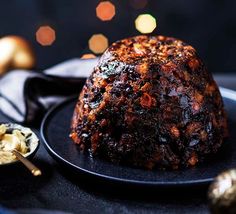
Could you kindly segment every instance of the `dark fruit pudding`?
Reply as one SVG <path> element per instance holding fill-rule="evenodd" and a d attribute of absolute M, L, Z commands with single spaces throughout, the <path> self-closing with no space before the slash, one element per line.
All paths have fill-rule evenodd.
<path fill-rule="evenodd" d="M 178 39 L 162 36 L 137 36 L 130 38 L 124 39 L 114 43 L 105 51 L 81 92 L 73 114 L 71 136 L 74 142 L 84 151 L 88 151 L 94 156 L 100 157 L 116 163 L 151 169 L 155 167 L 176 169 L 182 167 L 193 166 L 202 161 L 210 154 L 216 153 L 220 148 L 227 133 L 227 122 L 222 100 L 218 87 L 193 47 Z"/>

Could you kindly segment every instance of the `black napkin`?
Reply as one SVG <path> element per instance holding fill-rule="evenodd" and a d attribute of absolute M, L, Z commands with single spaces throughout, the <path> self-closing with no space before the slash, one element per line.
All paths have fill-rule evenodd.
<path fill-rule="evenodd" d="M 78 94 L 83 86 L 84 82 L 91 72 L 94 66 L 97 64 L 98 58 L 93 59 L 74 59 L 66 61 L 44 71 L 40 72 L 20 70 L 15 70 L 10 72 L 0 79 L 0 111 L 7 116 L 17 122 L 22 123 L 30 123 L 39 120 L 51 106 L 72 95 Z"/>

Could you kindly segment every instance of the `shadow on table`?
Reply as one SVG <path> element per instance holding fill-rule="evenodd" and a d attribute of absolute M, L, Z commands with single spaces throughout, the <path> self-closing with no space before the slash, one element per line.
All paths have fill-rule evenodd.
<path fill-rule="evenodd" d="M 6 166 L 1 166 L 0 181 L 0 198 L 5 200 L 7 199 L 20 198 L 18 197 L 31 192 L 35 192 L 38 189 L 43 188 L 44 185 L 49 182 L 51 176 L 52 176 L 51 172 L 52 172 L 51 166 L 46 162 L 40 159 L 36 159 L 32 162 L 41 169 L 42 169 L 42 175 L 37 177 L 34 177 L 29 170 L 24 167 L 20 162 L 18 163 Z"/>

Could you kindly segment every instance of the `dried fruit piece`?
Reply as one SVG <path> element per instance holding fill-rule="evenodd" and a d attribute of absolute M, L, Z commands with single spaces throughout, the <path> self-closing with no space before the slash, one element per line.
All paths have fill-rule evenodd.
<path fill-rule="evenodd" d="M 140 103 L 142 107 L 146 108 L 150 108 L 152 104 L 152 98 L 148 93 L 144 93 L 140 99 Z"/>

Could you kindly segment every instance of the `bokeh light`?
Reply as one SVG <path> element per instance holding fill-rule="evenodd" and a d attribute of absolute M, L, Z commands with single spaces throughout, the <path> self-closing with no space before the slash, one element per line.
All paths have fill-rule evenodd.
<path fill-rule="evenodd" d="M 129 0 L 129 2 L 132 8 L 133 7 L 135 9 L 142 9 L 147 5 L 148 1 L 149 0 Z"/>
<path fill-rule="evenodd" d="M 89 40 L 89 49 L 95 53 L 97 54 L 102 53 L 105 51 L 108 46 L 108 39 L 102 34 L 94 34 Z"/>
<path fill-rule="evenodd" d="M 52 27 L 48 26 L 43 26 L 39 27 L 39 28 L 36 33 L 36 38 L 37 42 L 43 46 L 49 46 L 53 44 L 53 43 L 56 39 L 56 35 L 55 31 Z"/>
<path fill-rule="evenodd" d="M 142 14 L 138 16 L 135 21 L 135 26 L 138 31 L 145 34 L 145 33 L 149 33 L 153 32 L 153 31 L 156 27 L 157 26 L 156 21 L 156 19 L 152 16 L 149 14 Z"/>
<path fill-rule="evenodd" d="M 96 13 L 97 17 L 103 21 L 108 21 L 112 19 L 115 15 L 116 11 L 115 13 L 115 7 L 111 2 L 107 1 L 102 1 L 104 2 L 100 2 L 96 8 Z"/>
<path fill-rule="evenodd" d="M 94 54 L 90 53 L 86 54 L 83 54 L 81 57 L 81 59 L 89 59 L 96 58 L 96 56 Z"/>

